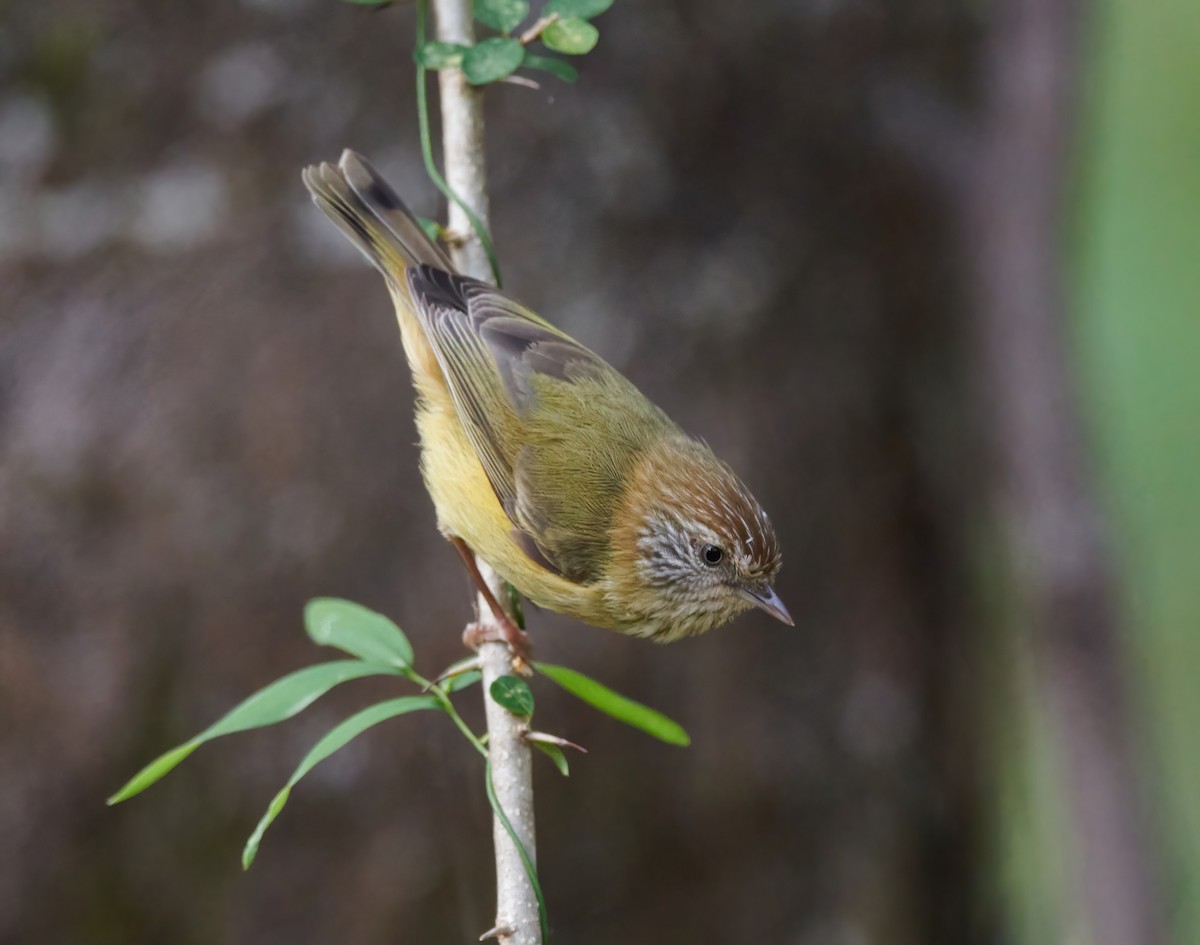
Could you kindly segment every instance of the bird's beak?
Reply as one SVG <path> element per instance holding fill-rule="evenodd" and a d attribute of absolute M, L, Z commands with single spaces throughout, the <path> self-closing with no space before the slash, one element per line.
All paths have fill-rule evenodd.
<path fill-rule="evenodd" d="M 794 622 L 787 609 L 771 585 L 762 585 L 764 586 L 743 589 L 744 596 L 757 607 L 763 610 L 778 620 L 790 626 L 794 626 Z"/>

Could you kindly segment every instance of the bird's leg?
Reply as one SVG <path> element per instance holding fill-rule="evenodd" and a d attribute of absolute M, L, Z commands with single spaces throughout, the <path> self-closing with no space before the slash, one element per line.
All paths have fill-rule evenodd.
<path fill-rule="evenodd" d="M 457 537 L 451 537 L 450 541 L 461 557 L 478 591 L 484 598 L 492 612 L 496 628 L 500 631 L 501 637 L 489 636 L 487 627 L 478 624 L 468 629 L 464 639 L 468 646 L 475 648 L 481 643 L 499 639 L 508 643 L 517 659 L 526 664 L 531 661 L 532 643 L 529 635 L 516 626 L 513 620 L 500 604 L 480 572 L 473 553 L 464 541 Z"/>

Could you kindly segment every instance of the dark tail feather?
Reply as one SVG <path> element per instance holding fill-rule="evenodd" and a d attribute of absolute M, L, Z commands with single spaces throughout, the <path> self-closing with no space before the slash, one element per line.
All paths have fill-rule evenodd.
<path fill-rule="evenodd" d="M 349 150 L 345 150 L 337 166 L 327 163 L 304 168 L 302 178 L 316 205 L 328 216 L 387 279 L 398 286 L 403 284 L 403 273 L 410 265 L 423 264 L 453 272 L 453 265 L 445 254 L 428 236 L 396 193 L 364 158 Z"/>

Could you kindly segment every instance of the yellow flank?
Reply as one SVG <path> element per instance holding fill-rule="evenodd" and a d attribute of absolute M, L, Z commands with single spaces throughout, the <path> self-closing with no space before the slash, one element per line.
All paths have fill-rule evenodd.
<path fill-rule="evenodd" d="M 439 529 L 448 537 L 460 537 L 523 595 L 540 606 L 592 623 L 603 623 L 603 602 L 596 587 L 575 584 L 539 566 L 511 539 L 514 526 L 502 508 L 472 446 L 456 417 L 453 403 L 444 386 L 439 390 L 424 391 L 415 415 L 422 446 L 421 472 L 437 511 Z"/>
<path fill-rule="evenodd" d="M 472 445 L 465 432 L 439 364 L 421 326 L 400 272 L 389 280 L 403 344 L 417 392 L 416 421 L 422 450 L 421 472 L 437 514 L 439 530 L 448 537 L 459 537 L 527 599 L 544 608 L 601 626 L 612 626 L 615 615 L 611 615 L 603 584 L 581 585 L 567 580 L 535 563 L 513 539 L 514 525 L 501 506 Z"/>
<path fill-rule="evenodd" d="M 414 311 L 407 289 L 393 289 L 392 295 L 401 337 L 416 391 L 416 428 L 421 438 L 421 475 L 438 514 L 438 529 L 447 537 L 461 538 L 508 582 L 537 605 L 590 623 L 599 617 L 591 598 L 597 598 L 596 589 L 569 582 L 535 563 L 511 537 L 514 526 L 501 506 L 459 418 L 444 375 Z"/>

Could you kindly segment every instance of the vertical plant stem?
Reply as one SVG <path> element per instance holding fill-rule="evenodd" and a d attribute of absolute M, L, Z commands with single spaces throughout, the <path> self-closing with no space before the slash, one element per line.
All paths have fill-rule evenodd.
<path fill-rule="evenodd" d="M 531 749 L 524 739 L 525 723 L 498 705 L 488 694 L 493 680 L 513 671 L 509 649 L 504 643 L 484 643 L 479 650 L 487 724 L 491 780 L 496 798 L 530 859 L 536 863 Z M 460 69 L 440 70 L 439 80 L 445 180 L 451 189 L 473 212 L 485 230 L 488 224 L 482 92 L 469 84 Z M 499 817 L 493 817 L 497 886 L 496 930 L 506 945 L 539 945 L 542 941 L 538 901 L 524 867 L 520 852 Z M 459 272 L 483 280 L 493 279 L 487 249 L 463 208 L 453 200 L 449 202 L 448 228 L 454 239 L 450 254 Z M 466 45 L 474 43 L 471 0 L 432 0 L 438 40 Z M 498 600 L 508 600 L 502 580 L 481 560 L 480 570 Z M 481 596 L 476 604 L 480 621 L 491 621 L 492 613 Z"/>
<path fill-rule="evenodd" d="M 444 177 L 449 187 L 475 214 L 484 227 L 488 227 L 489 207 L 486 189 L 486 173 L 482 92 L 468 83 L 460 69 L 445 69 L 438 72 L 443 141 Z M 448 206 L 448 229 L 457 239 L 451 254 L 458 269 L 465 274 L 483 280 L 490 280 L 491 272 L 483 242 L 473 229 L 467 212 L 454 200 Z M 435 17 L 437 38 L 443 42 L 470 45 L 475 41 L 470 0 L 432 0 Z"/>

